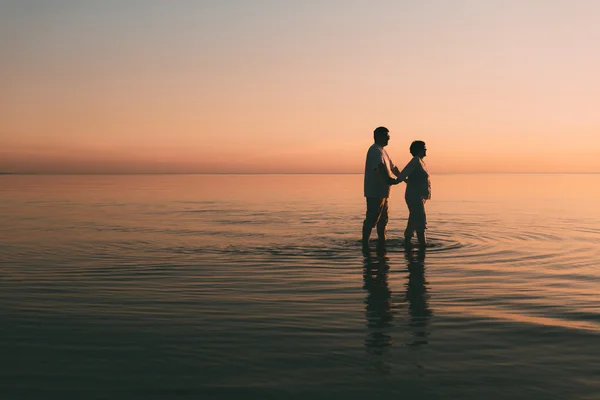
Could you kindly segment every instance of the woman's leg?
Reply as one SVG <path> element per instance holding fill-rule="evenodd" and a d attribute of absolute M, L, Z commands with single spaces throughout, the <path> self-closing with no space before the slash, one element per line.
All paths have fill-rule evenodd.
<path fill-rule="evenodd" d="M 413 218 L 414 220 L 413 211 L 413 207 L 411 207 L 411 205 L 407 200 L 407 204 L 409 211 L 409 215 L 406 228 L 404 234 L 404 244 L 405 248 L 409 248 L 411 245 L 411 241 L 413 236 L 414 230 Z"/>
<path fill-rule="evenodd" d="M 419 242 L 419 246 L 423 248 L 427 246 L 426 236 L 425 234 L 425 230 L 417 230 L 417 237 Z"/>
<path fill-rule="evenodd" d="M 418 200 L 407 201 L 407 205 L 409 209 L 409 216 L 406 230 L 405 231 L 405 246 L 409 246 L 414 232 L 416 231 L 420 247 L 426 247 L 427 243 L 425 233 L 426 225 L 425 202 L 422 198 Z"/>
<path fill-rule="evenodd" d="M 417 235 L 420 247 L 424 249 L 427 245 L 427 242 L 425 232 L 427 224 L 426 212 L 425 207 L 426 200 L 422 198 L 422 202 L 418 205 L 420 205 L 419 210 L 419 222 L 417 230 Z"/>
<path fill-rule="evenodd" d="M 411 242 L 414 230 L 411 228 L 410 223 L 409 223 L 404 233 L 404 247 L 407 248 L 411 247 L 412 246 Z"/>

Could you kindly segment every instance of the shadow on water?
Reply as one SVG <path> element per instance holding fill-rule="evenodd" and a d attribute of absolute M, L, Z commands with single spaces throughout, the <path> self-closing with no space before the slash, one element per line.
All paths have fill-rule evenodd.
<path fill-rule="evenodd" d="M 376 354 L 383 354 L 387 346 L 392 346 L 392 339 L 385 329 L 393 326 L 393 319 L 391 293 L 388 283 L 389 261 L 385 248 L 378 248 L 375 254 L 365 250 L 363 262 L 364 263 L 363 274 L 364 283 L 363 287 L 367 292 L 365 303 L 365 311 L 367 322 L 367 326 L 370 332 L 365 341 L 365 346 Z"/>
<path fill-rule="evenodd" d="M 391 332 L 394 325 L 394 317 L 398 308 L 392 304 L 392 293 L 388 281 L 388 275 L 390 268 L 389 258 L 385 247 L 379 247 L 375 252 L 369 251 L 363 251 L 363 287 L 366 291 L 365 306 L 366 325 L 370 329 L 364 343 L 369 353 L 383 355 L 393 343 Z M 404 300 L 407 304 L 408 320 L 408 327 L 410 328 L 411 338 L 405 345 L 412 346 L 428 344 L 429 328 L 429 322 L 433 314 L 429 304 L 428 283 L 426 279 L 425 256 L 425 250 L 413 251 L 409 250 L 404 252 L 408 275 L 405 285 L 405 293 Z"/>
<path fill-rule="evenodd" d="M 412 346 L 427 344 L 429 335 L 428 326 L 429 321 L 433 313 L 429 306 L 428 284 L 426 280 L 425 271 L 425 250 L 417 251 L 406 251 L 405 256 L 408 272 L 408 279 L 405 285 L 405 297 L 408 304 L 408 310 L 410 318 L 410 325 L 413 337 L 413 341 L 407 345 Z"/>

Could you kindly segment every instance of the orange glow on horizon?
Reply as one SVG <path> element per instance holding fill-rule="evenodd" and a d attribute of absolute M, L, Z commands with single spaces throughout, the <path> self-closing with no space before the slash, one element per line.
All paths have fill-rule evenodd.
<path fill-rule="evenodd" d="M 179 7 L 157 6 L 158 18 L 148 8 L 82 7 L 67 8 L 12 6 L 0 12 L 0 32 L 8 39 L 0 43 L 5 62 L 0 77 L 0 172 L 56 173 L 61 172 L 333 173 L 361 173 L 374 128 L 383 124 L 391 130 L 390 155 L 399 166 L 409 160 L 408 147 L 415 138 L 427 141 L 430 152 L 427 161 L 432 173 L 471 172 L 600 172 L 600 115 L 596 109 L 600 85 L 599 26 L 594 16 L 600 13 L 599 4 L 580 4 L 576 9 L 560 2 L 548 3 L 542 8 L 525 3 L 493 4 L 459 1 L 451 7 L 445 2 L 434 0 L 435 6 L 395 3 L 375 7 L 359 3 L 348 5 L 343 15 L 331 2 L 320 7 L 281 5 L 257 9 L 240 3 L 236 14 L 226 6 L 197 3 Z"/>

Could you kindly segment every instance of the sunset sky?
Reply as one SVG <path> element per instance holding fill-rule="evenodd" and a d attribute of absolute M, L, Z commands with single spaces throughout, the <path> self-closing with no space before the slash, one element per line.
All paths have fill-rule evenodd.
<path fill-rule="evenodd" d="M 389 155 L 400 167 L 411 158 L 407 148 L 415 138 L 428 142 L 427 164 L 432 173 L 463 172 L 600 172 L 600 2 L 591 0 L 418 0 L 411 1 L 305 0 L 96 0 L 0 0 L 0 172 L 203 172 L 207 173 L 302 172 L 362 172 L 373 129 L 382 124 L 390 129 Z"/>

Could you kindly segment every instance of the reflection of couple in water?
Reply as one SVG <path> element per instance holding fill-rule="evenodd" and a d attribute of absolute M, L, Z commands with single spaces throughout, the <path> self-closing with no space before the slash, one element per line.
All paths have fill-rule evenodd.
<path fill-rule="evenodd" d="M 369 332 L 364 345 L 377 354 L 383 353 L 385 348 L 392 345 L 392 339 L 388 329 L 394 326 L 394 314 L 392 300 L 392 293 L 388 284 L 389 261 L 384 247 L 379 247 L 375 255 L 370 252 L 364 252 L 364 268 L 363 272 L 364 284 L 363 288 L 367 291 L 365 302 L 365 313 Z M 421 250 L 417 252 L 405 251 L 408 274 L 408 279 L 405 285 L 405 299 L 408 305 L 409 323 L 413 338 L 407 344 L 413 346 L 427 343 L 428 327 L 428 322 L 432 314 L 429 306 L 424 262 L 425 258 L 425 251 Z"/>
<path fill-rule="evenodd" d="M 405 248 L 410 248 L 413 235 L 416 232 L 420 249 L 424 249 L 427 245 L 425 233 L 427 226 L 425 208 L 425 202 L 431 198 L 431 186 L 428 172 L 423 159 L 426 155 L 426 147 L 424 141 L 413 141 L 410 147 L 410 152 L 413 157 L 401 171 L 395 166 L 384 148 L 388 143 L 390 138 L 388 129 L 384 127 L 378 127 L 374 132 L 374 143 L 368 150 L 366 159 L 364 181 L 364 196 L 366 197 L 367 209 L 362 231 L 362 242 L 363 248 L 367 249 L 372 229 L 377 227 L 378 243 L 384 246 L 388 219 L 388 200 L 391 186 L 406 181 L 405 199 L 409 212 L 408 222 L 404 234 L 404 242 Z"/>

